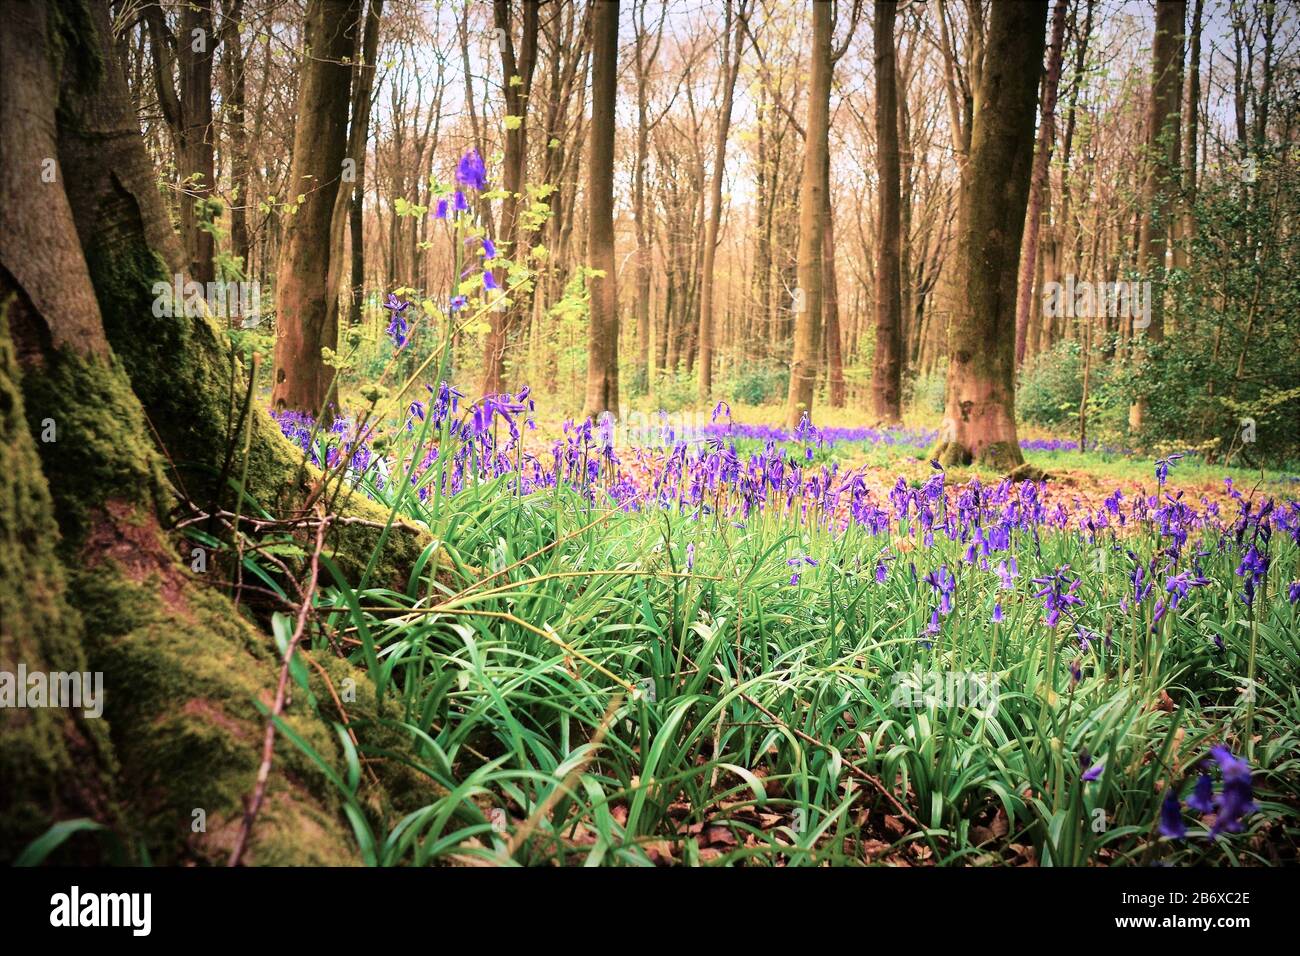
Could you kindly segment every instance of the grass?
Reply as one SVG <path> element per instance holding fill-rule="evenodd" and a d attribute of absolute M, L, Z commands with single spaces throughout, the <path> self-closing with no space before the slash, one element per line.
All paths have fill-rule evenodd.
<path fill-rule="evenodd" d="M 1286 533 L 1273 534 L 1272 563 L 1252 609 L 1242 603 L 1237 549 L 1213 524 L 1194 527 L 1170 574 L 1195 555 L 1206 580 L 1153 626 L 1155 595 L 1126 612 L 1133 568 L 1167 554 L 1171 539 L 1151 520 L 1088 537 L 1041 522 L 1011 529 L 1007 548 L 989 555 L 990 570 L 964 560 L 969 541 L 938 532 L 928 546 L 919 525 L 834 529 L 815 503 L 807 513 L 770 505 L 743 518 L 728 514 L 721 495 L 700 506 L 621 510 L 570 482 L 520 495 L 514 470 L 468 478 L 456 494 L 437 493 L 447 455 L 412 483 L 360 481 L 399 517 L 427 523 L 436 541 L 402 593 L 340 581 L 322 597 L 318 650 L 338 639 L 377 677 L 388 723 L 408 735 L 409 754 L 358 755 L 403 761 L 430 781 L 429 803 L 399 819 L 353 814 L 360 845 L 371 864 L 492 863 L 579 865 L 1049 864 L 1270 863 L 1296 858 L 1300 707 L 1297 605 L 1285 599 L 1286 583 L 1300 577 L 1300 552 Z M 1209 747 L 1217 742 L 1250 757 L 1257 810 L 1244 818 L 1245 831 L 1206 839 L 1208 821 L 1185 811 L 1186 839 L 1159 836 L 1160 804 L 1171 787 L 1186 799 Z M 1086 652 L 1065 620 L 1048 628 L 1033 580 L 1066 565 L 1078 571 L 1079 622 L 1093 638 Z M 950 612 L 928 633 L 937 598 L 925 574 L 943 565 L 955 576 Z M 1020 575 L 1004 590 L 991 567 L 1014 554 Z M 978 702 L 935 688 L 936 678 L 976 692 Z M 338 774 L 337 785 L 354 801 L 360 773 Z M 889 573 L 881 584 L 874 570 L 883 557 Z M 944 508 L 956 508 L 953 474 Z M 1140 466 L 1116 460 L 1117 477 Z M 454 446 L 443 421 L 440 448 Z M 405 440 L 431 439 L 426 425 Z"/>

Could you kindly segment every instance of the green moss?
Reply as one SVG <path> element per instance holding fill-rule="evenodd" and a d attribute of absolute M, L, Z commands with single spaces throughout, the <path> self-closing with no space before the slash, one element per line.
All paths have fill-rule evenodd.
<path fill-rule="evenodd" d="M 158 433 L 186 491 L 202 508 L 218 498 L 228 508 L 234 504 L 233 490 L 217 487 L 228 448 L 242 449 L 242 436 L 234 434 L 248 382 L 242 372 L 236 373 L 233 409 L 229 347 L 217 325 L 207 316 L 153 315 L 154 284 L 173 282 L 162 259 L 141 242 L 117 241 L 92 248 L 87 258 L 111 346 L 123 364 L 132 388 Z M 271 513 L 295 512 L 320 472 L 303 464 L 301 455 L 262 408 L 254 408 L 246 493 Z M 428 540 L 408 532 L 391 532 L 373 582 L 404 589 L 408 572 Z M 378 541 L 380 529 L 357 524 L 336 526 L 329 543 L 346 574 L 358 577 Z M 384 522 L 387 513 L 371 502 L 353 496 L 346 513 L 375 522 Z M 244 469 L 240 451 L 235 452 L 227 478 L 237 478 Z"/>
<path fill-rule="evenodd" d="M 263 637 L 238 616 L 223 597 L 188 583 L 178 595 L 168 593 L 182 578 L 179 569 L 173 581 L 165 570 L 139 582 L 137 570 L 113 560 L 77 575 L 73 583 L 89 627 L 89 657 L 105 675 L 106 708 L 122 768 L 122 787 L 138 817 L 142 836 L 159 862 L 192 857 L 211 864 L 224 861 L 247 794 L 251 793 L 260 759 L 265 721 L 255 702 L 270 706 L 280 665 Z M 255 828 L 247 862 L 342 863 L 353 861 L 354 847 L 339 814 L 338 798 L 324 773 L 307 755 L 281 736 L 277 740 L 267 805 Z M 325 761 L 337 766 L 341 754 L 331 729 L 299 701 L 286 710 L 286 721 Z M 202 809 L 208 821 L 207 833 L 194 833 L 194 810 Z"/>
<path fill-rule="evenodd" d="M 100 509 L 109 497 L 139 502 L 165 498 L 163 479 L 156 455 L 147 439 L 147 425 L 119 370 L 106 363 L 62 351 L 51 354 L 41 368 L 27 371 L 22 382 L 28 426 L 32 435 L 42 435 L 47 421 L 53 423 L 55 440 L 39 444 L 42 466 L 67 551 L 80 547 L 89 526 L 89 515 Z"/>
<path fill-rule="evenodd" d="M 194 581 L 175 558 L 157 520 L 172 504 L 157 455 L 149 444 L 143 415 L 118 366 L 59 350 L 22 379 L 27 426 L 15 387 L 7 390 L 17 431 L 29 442 L 45 417 L 56 421 L 57 440 L 40 446 L 42 467 L 30 469 L 32 480 L 47 491 L 64 535 L 45 529 L 48 565 L 67 576 L 67 600 L 85 625 L 64 633 L 89 670 L 104 673 L 105 721 L 117 764 L 116 792 L 128 813 L 123 825 L 162 863 L 189 860 L 223 863 L 260 763 L 264 721 L 254 701 L 271 702 L 279 668 L 268 639 L 241 618 L 225 598 Z M 281 738 L 277 746 L 265 817 L 260 817 L 247 856 L 249 862 L 341 863 L 355 859 L 353 841 L 325 775 L 306 755 Z M 40 726 L 25 754 L 14 749 L 13 768 L 26 780 L 41 780 L 68 763 L 57 750 L 38 750 L 51 739 L 51 728 Z M 301 705 L 288 711 L 289 723 L 332 765 L 340 759 L 337 741 L 329 727 Z M 202 808 L 209 820 L 206 834 L 192 832 L 193 810 Z M 30 802 L 60 815 L 59 805 L 37 792 Z"/>
<path fill-rule="evenodd" d="M 8 326 L 6 305 L 0 303 L 0 668 L 13 674 L 21 662 L 30 671 L 86 672 L 88 664 L 80 642 L 84 624 L 66 600 L 66 579 L 56 554 L 59 535 L 52 504 L 28 426 Z M 4 708 L 0 710 L 0 852 L 0 861 L 9 861 L 57 819 L 88 815 L 112 827 L 118 820 L 112 796 L 113 755 L 106 722 L 66 710 Z M 94 858 L 64 854 L 61 859 L 93 862 Z"/>

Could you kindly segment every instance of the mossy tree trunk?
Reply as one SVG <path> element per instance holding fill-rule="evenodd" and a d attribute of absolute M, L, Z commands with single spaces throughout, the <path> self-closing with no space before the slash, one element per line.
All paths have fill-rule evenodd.
<path fill-rule="evenodd" d="M 991 9 L 967 166 L 968 188 L 963 188 L 960 201 L 957 270 L 959 294 L 949 325 L 949 366 L 947 375 L 945 417 L 935 456 L 944 466 L 974 462 L 1005 473 L 1023 464 L 1016 430 L 1014 404 L 1015 341 L 1018 266 L 1031 173 L 1035 112 L 1047 11 L 1046 3 L 995 3 Z"/>
<path fill-rule="evenodd" d="M 184 255 L 161 207 L 113 47 L 106 2 L 14 0 L 0 34 L 6 78 L 0 92 L 0 305 L 0 509 L 1 670 L 100 671 L 104 688 L 102 720 L 63 710 L 4 710 L 0 765 L 6 782 L 0 804 L 0 859 L 8 860 L 53 821 L 87 815 L 141 844 L 155 861 L 221 862 L 228 853 L 257 770 L 263 721 L 255 702 L 270 700 L 279 665 L 272 641 L 248 622 L 219 590 L 177 557 L 181 544 L 166 531 L 167 518 L 184 498 L 201 505 L 218 498 L 219 476 L 233 426 L 229 395 L 245 389 L 210 318 L 155 310 L 154 284 L 182 269 Z M 348 862 L 355 852 L 336 794 L 313 762 L 283 741 L 276 751 L 275 775 L 246 859 L 251 862 Z M 299 508 L 311 476 L 265 413 L 253 408 L 248 490 L 268 507 Z M 304 705 L 286 712 L 289 724 L 324 755 L 338 754 L 334 728 Z M 421 543 L 393 538 L 398 553 L 385 572 L 394 583 Z M 376 532 L 365 527 L 365 540 L 339 539 L 337 551 L 363 561 Z"/>

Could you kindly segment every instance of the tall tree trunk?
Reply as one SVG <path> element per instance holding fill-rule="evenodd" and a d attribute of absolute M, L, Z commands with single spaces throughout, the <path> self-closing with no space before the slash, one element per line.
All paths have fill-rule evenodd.
<path fill-rule="evenodd" d="M 1048 198 L 1049 172 L 1055 141 L 1055 113 L 1063 56 L 1065 28 L 1070 0 L 1056 0 L 1051 21 L 1051 31 L 1043 89 L 1037 145 L 1035 150 L 1029 195 L 1024 252 L 1020 265 L 1020 278 L 1016 325 L 1016 366 L 1024 362 L 1030 310 L 1033 306 L 1033 284 L 1040 255 L 1039 238 L 1045 202 Z"/>
<path fill-rule="evenodd" d="M 367 13 L 357 90 L 353 98 L 352 114 L 354 123 L 360 127 L 349 133 L 349 151 L 355 162 L 355 182 L 351 190 L 348 208 L 348 222 L 350 237 L 350 284 L 351 292 L 348 325 L 355 326 L 361 323 L 365 279 L 364 204 L 371 104 L 377 60 L 378 39 L 383 13 L 383 0 L 370 0 Z"/>
<path fill-rule="evenodd" d="M 503 71 L 506 114 L 514 118 L 506 128 L 502 186 L 505 192 L 497 241 L 505 246 L 511 259 L 519 263 L 526 261 L 528 246 L 520 222 L 520 210 L 527 203 L 523 193 L 526 176 L 527 150 L 527 111 L 537 53 L 539 26 L 539 0 L 524 0 L 521 42 L 516 56 L 510 20 L 510 0 L 495 0 L 494 13 Z M 485 345 L 483 394 L 496 394 L 505 390 L 505 355 L 522 322 L 523 304 L 522 299 L 490 314 L 490 326 Z M 499 265 L 494 269 L 499 287 L 504 288 L 505 270 Z"/>
<path fill-rule="evenodd" d="M 1157 0 L 1150 109 L 1147 116 L 1145 171 L 1142 184 L 1137 268 L 1150 282 L 1150 320 L 1144 334 L 1154 343 L 1164 339 L 1163 297 L 1170 218 L 1176 186 L 1174 180 L 1179 157 L 1177 151 L 1182 85 L 1183 35 L 1185 28 L 1186 0 Z M 1141 432 L 1145 418 L 1146 398 L 1140 395 L 1129 409 L 1129 427 L 1132 432 Z M 1132 332 L 1136 341 L 1139 329 L 1135 324 Z"/>
<path fill-rule="evenodd" d="M 186 247 L 191 253 L 190 272 L 194 279 L 205 283 L 215 278 L 215 240 L 210 224 L 214 211 L 206 206 L 213 194 L 215 182 L 214 133 L 212 105 L 212 76 L 216 38 L 213 34 L 213 17 L 210 3 L 190 3 L 182 8 L 179 62 L 181 82 L 181 102 L 187 154 L 182 173 L 186 178 L 182 191 L 181 224 Z"/>
<path fill-rule="evenodd" d="M 591 267 L 604 274 L 590 278 L 590 321 L 586 396 L 583 416 L 594 418 L 607 410 L 618 414 L 618 354 L 619 320 L 617 301 L 615 243 L 613 220 L 613 175 L 619 3 L 615 0 L 596 3 L 592 18 L 592 108 L 587 189 L 588 209 L 588 257 Z"/>
<path fill-rule="evenodd" d="M 364 13 L 358 4 L 358 22 L 354 28 L 361 37 L 361 56 L 351 65 L 356 76 L 352 88 L 346 154 L 330 220 L 330 226 L 325 327 L 334 329 L 336 341 L 341 309 L 340 292 L 344 276 L 355 277 L 358 267 L 358 241 L 355 236 L 350 259 L 344 259 L 345 240 L 354 225 L 353 209 L 360 213 L 360 196 L 363 192 L 365 155 L 367 149 L 370 110 L 383 0 L 370 0 L 368 13 Z M 349 316 L 355 304 L 359 318 L 361 283 L 350 283 L 346 299 Z M 364 275 L 364 253 L 362 249 L 360 267 Z"/>
<path fill-rule="evenodd" d="M 1183 179 L 1180 206 L 1181 213 L 1177 222 L 1173 264 L 1178 268 L 1186 268 L 1188 261 L 1187 246 L 1195 234 L 1196 227 L 1194 210 L 1198 180 L 1198 132 L 1200 101 L 1200 77 L 1201 37 L 1204 0 L 1195 0 L 1190 28 L 1188 34 L 1190 45 L 1187 65 L 1188 69 L 1185 124 L 1182 164 Z"/>
<path fill-rule="evenodd" d="M 876 336 L 872 375 L 872 414 L 880 422 L 897 424 L 901 419 L 902 325 L 900 242 L 900 168 L 894 34 L 897 4 L 894 0 L 884 0 L 875 4 L 874 39 L 876 94 L 875 112 L 878 230 L 875 269 L 875 324 Z"/>
<path fill-rule="evenodd" d="M 331 226 L 346 155 L 350 81 L 356 50 L 360 0 L 309 0 L 305 23 L 305 46 L 297 104 L 293 156 L 288 197 L 297 206 L 288 220 L 280 251 L 276 286 L 277 334 L 272 401 L 277 408 L 298 410 L 315 415 L 328 415 L 334 370 L 323 363 L 322 348 L 337 348 L 337 321 L 329 322 L 329 298 L 337 298 L 338 288 L 330 288 Z"/>
<path fill-rule="evenodd" d="M 247 277 L 252 275 L 253 265 L 251 258 L 248 219 L 251 198 L 251 171 L 246 124 L 246 56 L 243 50 L 240 29 L 244 0 L 233 0 L 224 11 L 222 47 L 225 83 L 223 93 L 228 111 L 226 122 L 229 132 L 231 184 L 230 239 L 232 256 L 239 260 L 242 272 Z"/>
<path fill-rule="evenodd" d="M 994 3 L 991 10 L 968 161 L 969 187 L 962 191 L 956 264 L 960 291 L 949 325 L 945 417 L 935 456 L 944 466 L 974 462 L 1005 472 L 1023 463 L 1016 430 L 1014 404 L 1015 329 L 1018 264 L 1031 173 L 1035 111 L 1047 10 L 1046 3 Z"/>
<path fill-rule="evenodd" d="M 794 345 L 786 414 L 787 425 L 794 428 L 806 413 L 811 419 L 818 369 L 823 311 L 822 263 L 825 207 L 825 169 L 828 153 L 829 107 L 832 67 L 832 11 L 830 3 L 817 3 L 812 6 L 813 32 L 808 114 L 799 201 L 799 234 Z"/>
<path fill-rule="evenodd" d="M 183 6 L 179 23 L 180 35 L 172 37 L 161 4 L 146 4 L 144 11 L 155 59 L 155 75 L 160 107 L 173 136 L 177 163 L 180 232 L 193 278 L 205 283 L 215 278 L 213 233 L 200 227 L 200 206 L 204 206 L 202 219 L 210 218 L 205 202 L 211 198 L 215 177 L 212 112 L 212 68 L 216 41 L 212 28 L 212 10 L 210 4 L 194 3 Z M 173 81 L 173 65 L 179 76 L 179 95 Z M 177 56 L 172 55 L 172 42 L 176 44 Z"/>
<path fill-rule="evenodd" d="M 746 15 L 746 0 L 740 0 L 740 8 L 734 12 L 734 20 L 737 26 L 733 28 L 733 9 L 732 0 L 724 0 L 725 8 L 721 65 L 723 90 L 714 147 L 714 162 L 711 179 L 709 211 L 705 232 L 702 262 L 699 326 L 699 399 L 706 404 L 711 398 L 713 369 L 715 266 L 721 218 L 722 186 L 725 170 L 726 148 L 731 123 L 735 87 L 744 47 L 741 25 Z"/>
<path fill-rule="evenodd" d="M 823 274 L 826 356 L 828 372 L 828 403 L 831 407 L 842 408 L 846 401 L 846 385 L 844 375 L 843 352 L 836 267 L 834 218 L 830 200 L 829 161 L 826 172 L 828 180 L 824 193 L 825 201 L 824 213 L 826 228 L 823 261 Z"/>

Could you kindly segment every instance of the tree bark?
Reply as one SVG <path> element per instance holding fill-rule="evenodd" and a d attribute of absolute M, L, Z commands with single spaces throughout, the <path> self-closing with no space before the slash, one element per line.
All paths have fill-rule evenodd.
<path fill-rule="evenodd" d="M 1033 300 L 1033 285 L 1040 255 L 1039 238 L 1044 206 L 1049 184 L 1048 174 L 1055 142 L 1055 112 L 1063 57 L 1064 35 L 1070 0 L 1056 0 L 1051 21 L 1051 36 L 1048 48 L 1046 73 L 1044 81 L 1037 145 L 1035 150 L 1032 170 L 1023 257 L 1021 262 L 1016 327 L 1016 364 L 1021 365 L 1025 358 L 1028 326 Z"/>
<path fill-rule="evenodd" d="M 353 99 L 353 122 L 362 124 L 358 130 L 349 134 L 349 150 L 356 163 L 355 173 L 356 181 L 351 192 L 348 214 L 351 250 L 349 326 L 361 324 L 365 279 L 364 204 L 371 104 L 377 60 L 378 39 L 383 13 L 383 0 L 370 0 L 362 46 L 363 55 L 358 78 L 358 89 Z"/>
<path fill-rule="evenodd" d="M 1183 183 L 1180 205 L 1181 214 L 1175 228 L 1174 264 L 1176 268 L 1186 268 L 1188 261 L 1188 245 L 1197 231 L 1194 211 L 1198 180 L 1198 134 L 1201 86 L 1200 81 L 1201 39 L 1204 0 L 1195 0 L 1189 32 L 1189 44 L 1185 129 L 1182 163 Z"/>
<path fill-rule="evenodd" d="M 165 524 L 178 504 L 207 502 L 231 430 L 228 367 L 212 320 L 150 308 L 156 280 L 167 286 L 185 257 L 164 211 L 114 51 L 106 3 L 15 1 L 0 32 L 7 81 L 0 88 L 0 121 L 8 134 L 0 142 L 0 423 L 5 459 L 0 471 L 0 596 L 0 656 L 36 666 L 103 673 L 102 720 L 55 713 L 28 716 L 4 709 L 0 857 L 7 860 L 55 820 L 85 815 L 110 827 L 160 863 L 224 860 L 261 758 L 255 742 L 264 723 L 253 702 L 272 691 L 277 663 L 272 642 L 249 625 L 213 583 L 204 583 L 179 559 Z M 338 864 L 356 855 L 337 799 L 312 759 L 285 745 L 250 850 L 249 862 Z M 294 453 L 265 414 L 253 408 L 248 491 L 268 506 L 296 490 Z M 305 708 L 286 719 L 337 766 L 343 761 L 330 723 Z M 58 157 L 54 180 L 40 180 L 41 158 Z M 325 661 L 335 680 L 355 672 L 342 660 Z M 24 601 L 14 602 L 17 568 L 24 578 Z M 206 828 L 193 828 L 195 808 L 205 810 Z"/>
<path fill-rule="evenodd" d="M 1178 144 L 1182 83 L 1183 37 L 1186 13 L 1186 0 L 1157 0 L 1150 106 L 1147 119 L 1145 170 L 1142 186 L 1137 261 L 1138 271 L 1150 281 L 1150 322 L 1144 333 L 1153 343 L 1164 339 L 1163 296 L 1167 249 L 1178 159 Z M 1145 396 L 1139 396 L 1129 408 L 1129 431 L 1140 432 L 1144 423 L 1146 404 Z M 1133 327 L 1133 338 L 1137 340 L 1140 329 Z"/>
<path fill-rule="evenodd" d="M 812 8 L 813 32 L 808 114 L 799 201 L 799 234 L 794 344 L 786 416 L 788 427 L 796 427 L 805 413 L 811 419 L 817 378 L 823 315 L 823 245 L 825 202 L 825 169 L 828 153 L 829 107 L 832 67 L 831 32 L 831 3 L 815 3 Z"/>
<path fill-rule="evenodd" d="M 872 374 L 872 413 L 875 419 L 886 424 L 901 422 L 902 324 L 900 241 L 900 166 L 894 36 L 897 3 L 892 0 L 876 3 L 873 28 L 874 38 L 876 93 L 875 113 L 878 229 L 875 269 L 875 350 Z"/>
<path fill-rule="evenodd" d="M 972 123 L 968 187 L 962 192 L 956 264 L 959 290 L 949 327 L 945 417 L 934 456 L 945 466 L 975 462 L 995 470 L 1008 471 L 1023 463 L 1015 424 L 1014 383 L 1017 272 L 1031 172 L 1035 111 L 1047 9 L 1046 3 L 995 3 L 991 9 L 976 108 Z"/>
<path fill-rule="evenodd" d="M 246 124 L 246 56 L 243 50 L 240 28 L 244 0 L 233 0 L 223 13 L 224 23 L 222 45 L 224 83 L 223 94 L 226 101 L 231 178 L 230 233 L 231 254 L 237 260 L 244 277 L 251 277 L 253 268 L 250 252 L 248 213 L 251 194 L 251 171 Z"/>
<path fill-rule="evenodd" d="M 309 0 L 305 23 L 305 45 L 297 107 L 289 201 L 297 206 L 287 221 L 278 263 L 276 289 L 277 332 L 272 400 L 278 409 L 292 409 L 320 416 L 329 416 L 334 370 L 323 363 L 322 348 L 337 348 L 337 321 L 330 322 L 328 300 L 338 292 L 330 287 L 331 226 L 346 153 L 351 65 L 356 53 L 359 0 Z"/>
<path fill-rule="evenodd" d="M 590 321 L 586 397 L 583 415 L 591 419 L 606 411 L 618 413 L 619 392 L 618 346 L 619 328 L 613 216 L 613 175 L 619 3 L 615 0 L 595 3 L 592 19 L 593 52 L 592 61 L 592 113 L 587 188 L 588 210 L 588 259 L 592 268 L 604 274 L 590 277 Z"/>
<path fill-rule="evenodd" d="M 539 0 L 524 0 L 521 40 L 517 57 L 512 36 L 508 0 L 495 0 L 494 9 L 504 76 L 504 92 L 507 116 L 518 117 L 518 126 L 506 128 L 502 186 L 507 195 L 503 201 L 497 241 L 499 249 L 504 246 L 511 260 L 522 263 L 527 258 L 528 244 L 520 222 L 520 211 L 527 202 L 523 195 L 527 161 L 527 111 L 537 53 L 539 26 Z M 496 394 L 505 390 L 505 355 L 522 322 L 522 302 L 513 302 L 504 311 L 492 311 L 485 346 L 483 394 Z M 505 269 L 498 265 L 494 270 L 499 287 L 504 288 Z"/>
<path fill-rule="evenodd" d="M 715 263 L 721 219 L 722 185 L 725 172 L 726 147 L 732 116 L 735 87 L 744 47 L 742 31 L 738 25 L 733 31 L 733 9 L 731 0 L 725 0 L 725 11 L 721 65 L 723 90 L 714 147 L 714 163 L 711 180 L 709 214 L 705 231 L 702 266 L 699 325 L 699 398 L 702 403 L 709 403 L 712 391 L 714 321 Z M 746 0 L 741 0 L 739 9 L 734 13 L 734 18 L 739 24 L 746 16 Z"/>

